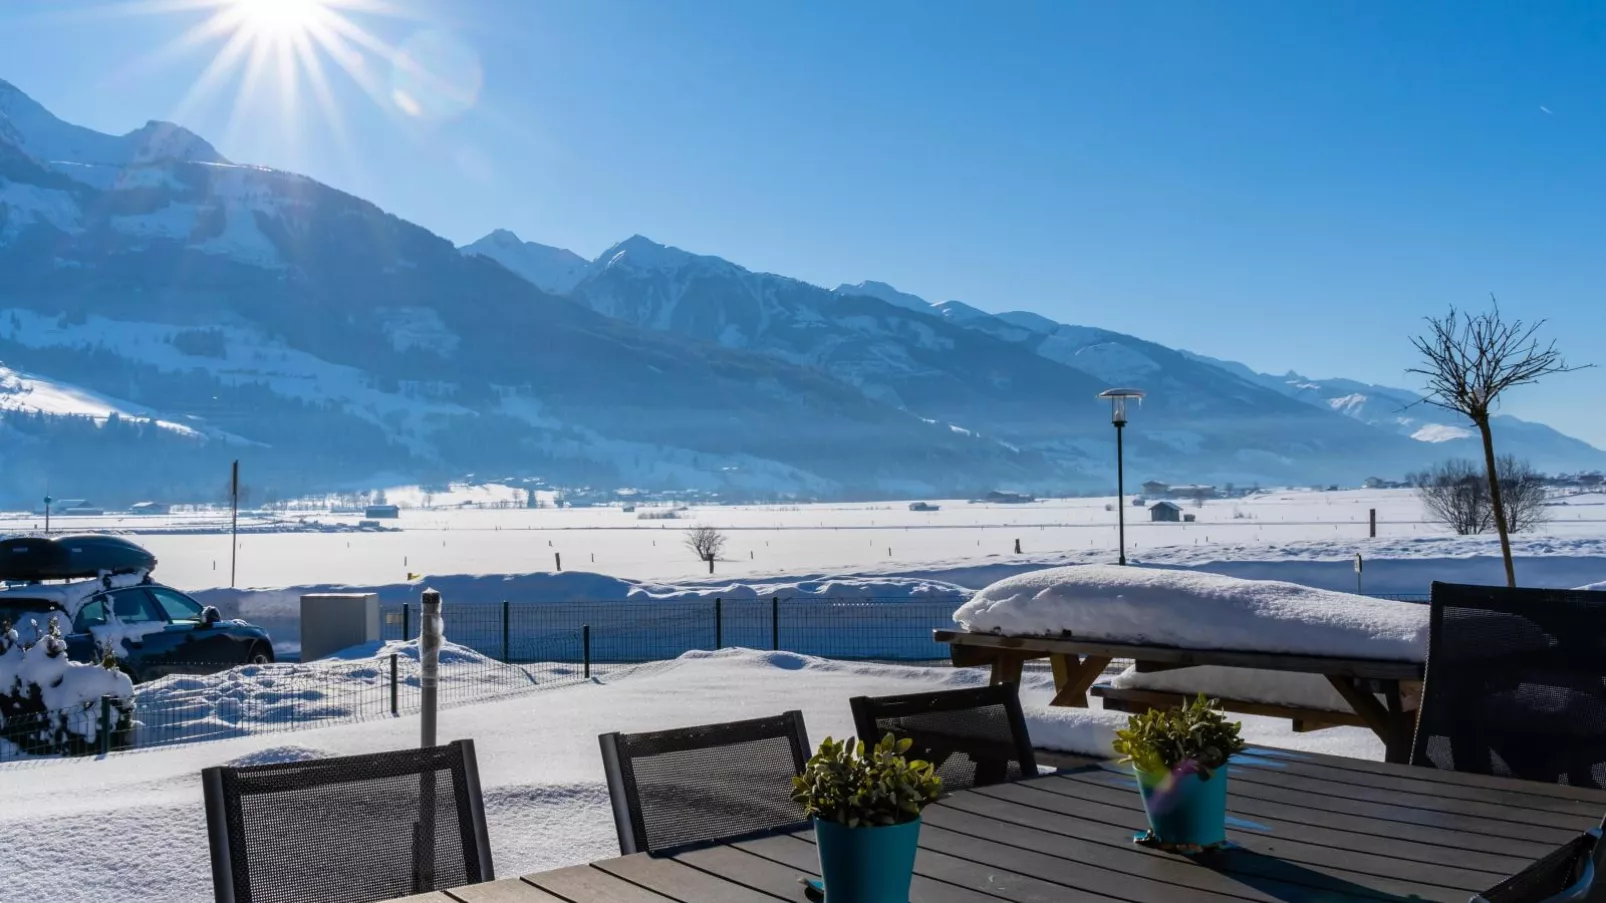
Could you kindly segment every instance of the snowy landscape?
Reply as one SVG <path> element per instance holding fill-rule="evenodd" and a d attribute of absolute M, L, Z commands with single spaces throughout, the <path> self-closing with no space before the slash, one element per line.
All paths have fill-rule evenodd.
<path fill-rule="evenodd" d="M 1226 863 L 1216 899 L 1283 900 L 1279 887 L 1404 900 L 1352 881 L 1430 867 L 1431 833 L 1479 834 L 1475 820 L 1516 798 L 1495 743 L 1539 737 L 1495 724 L 1487 750 L 1426 732 L 1444 631 L 1442 583 L 1595 591 L 1606 599 L 1606 451 L 1594 383 L 1563 383 L 1599 346 L 1598 269 L 1571 265 L 1599 222 L 1584 164 L 1565 155 L 1600 106 L 1495 58 L 1549 142 L 1534 159 L 1500 103 L 1434 96 L 1431 80 L 1470 81 L 1453 59 L 1371 96 L 1363 72 L 1323 71 L 1295 47 L 1216 22 L 1171 36 L 1169 9 L 1129 36 L 1113 21 L 1054 29 L 1039 61 L 1022 26 L 1055 3 L 943 34 L 969 10 L 882 11 L 724 6 L 711 28 L 697 6 L 510 3 L 457 37 L 432 7 L 351 0 L 151 0 L 107 5 L 0 18 L 0 83 L 0 605 L 0 902 L 197 903 L 213 899 L 202 769 L 289 763 L 473 739 L 496 873 L 504 878 L 607 859 L 621 851 L 597 737 L 802 712 L 811 742 L 854 734 L 850 698 L 1018 683 L 1027 732 L 1043 766 L 1090 756 L 1142 791 L 1147 818 L 1211 796 L 1224 826 L 1228 760 L 1275 771 L 1300 751 L 1342 757 L 1343 807 L 1316 815 L 1294 841 L 1329 857 L 1351 830 L 1377 850 L 1358 871 Z M 1077 837 L 1046 851 L 976 835 L 1021 863 L 1130 856 L 1139 867 L 1088 894 L 1137 901 L 1124 881 L 1183 898 L 1186 862 L 1137 858 L 1210 848 L 1118 827 L 1110 841 Z M 152 58 L 62 52 L 92 86 L 11 37 L 115 18 Z M 1524 677 L 1500 703 L 1539 724 L 1531 674 L 1561 658 L 1559 632 L 1526 610 Z M 1423 108 L 1446 122 L 1477 108 L 1470 134 L 1513 136 L 1435 158 L 1441 137 L 1408 130 Z M 1359 811 L 1399 806 L 1418 862 L 1395 868 Z M 882 752 L 880 794 L 936 793 L 936 781 Z M 159 92 L 125 90 L 221 38 L 210 64 Z M 1277 46 L 1277 93 L 1220 77 Z M 1527 818 L 1555 832 L 1582 802 L 1551 786 Z M 1205 703 L 1166 726 L 1159 710 L 1198 694 L 1240 722 L 1247 751 Z M 1071 884 L 984 875 L 971 900 Z M 414 875 L 434 879 L 431 815 L 413 826 Z M 1428 756 L 1408 732 L 1441 741 L 1432 782 L 1387 770 Z M 1136 58 L 1151 45 L 1169 53 L 1121 75 L 1082 36 Z M 1544 705 L 1600 707 L 1593 670 Z M 906 800 L 836 827 L 906 824 L 921 808 Z M 1246 121 L 1202 98 L 1195 82 L 1275 119 Z M 219 120 L 205 96 L 239 76 L 240 92 Z M 194 20 L 157 43 L 143 28 L 167 15 Z M 1273 802 L 1304 805 L 1292 767 Z M 1281 829 L 1230 817 L 1281 851 Z M 1464 801 L 1448 773 L 1485 768 Z M 981 756 L 971 738 L 921 757 Z M 1436 825 L 1430 792 L 1449 798 L 1455 821 Z M 1562 730 L 1533 739 L 1572 754 Z"/>

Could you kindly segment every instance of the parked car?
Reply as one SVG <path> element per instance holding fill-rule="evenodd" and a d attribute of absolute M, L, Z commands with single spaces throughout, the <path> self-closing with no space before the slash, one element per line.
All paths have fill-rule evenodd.
<path fill-rule="evenodd" d="M 178 590 L 152 582 L 95 591 L 80 602 L 65 602 L 70 596 L 60 591 L 67 587 L 44 585 L 17 586 L 0 593 L 0 620 L 10 621 L 25 643 L 32 641 L 30 622 L 37 621 L 40 632 L 48 629 L 49 618 L 55 617 L 67 643 L 70 659 L 92 663 L 102 660 L 102 641 L 116 644 L 119 664 L 137 683 L 172 674 L 198 674 L 213 673 L 244 664 L 273 662 L 274 656 L 270 635 L 262 628 L 238 620 L 224 620 L 216 608 L 204 606 Z"/>

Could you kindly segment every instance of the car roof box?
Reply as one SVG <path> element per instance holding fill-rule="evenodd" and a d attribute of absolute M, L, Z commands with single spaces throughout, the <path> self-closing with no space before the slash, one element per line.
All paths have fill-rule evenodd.
<path fill-rule="evenodd" d="M 90 578 L 105 573 L 118 574 L 148 572 L 156 566 L 157 561 L 149 551 L 122 537 L 90 534 L 55 537 L 20 537 L 0 541 L 0 580 L 15 581 L 31 581 Z"/>

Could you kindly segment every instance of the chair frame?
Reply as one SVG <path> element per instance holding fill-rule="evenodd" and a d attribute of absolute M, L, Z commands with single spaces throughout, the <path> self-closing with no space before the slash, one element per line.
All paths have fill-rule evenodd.
<path fill-rule="evenodd" d="M 1568 888 L 1547 898 L 1543 903 L 1592 903 L 1606 899 L 1606 887 L 1596 886 L 1596 879 L 1606 868 L 1606 844 L 1602 840 L 1603 828 L 1606 824 L 1603 820 L 1603 826 L 1590 829 L 1557 849 L 1556 853 L 1576 845 L 1588 843 L 1588 853 L 1582 856 L 1580 864 L 1576 865 L 1577 876 Z M 1468 903 L 1489 903 L 1487 895 L 1498 894 L 1510 883 L 1526 874 L 1526 869 L 1474 897 Z M 1529 868 L 1536 866 L 1544 860 L 1536 860 Z"/>
<path fill-rule="evenodd" d="M 227 794 L 225 779 L 230 775 L 250 775 L 256 771 L 284 767 L 278 764 L 240 767 L 216 766 L 204 769 L 201 776 L 215 898 L 218 903 L 250 903 L 249 883 L 244 889 L 235 887 L 233 868 L 236 852 L 230 839 L 230 823 L 238 824 L 241 818 L 240 797 Z M 461 826 L 466 839 L 473 839 L 472 847 L 464 845 L 472 867 L 479 869 L 479 882 L 495 881 L 481 786 L 473 742 L 464 738 L 432 750 L 455 750 L 463 762 L 463 801 L 459 804 L 467 817 Z M 378 753 L 303 762 L 311 771 L 321 764 L 336 768 L 349 768 L 353 760 L 373 759 L 372 775 L 425 774 L 409 763 L 383 761 L 387 757 L 416 750 L 397 750 Z M 287 777 L 285 783 L 298 787 L 348 784 L 350 780 L 324 779 L 307 780 L 299 775 L 293 780 Z"/>
<path fill-rule="evenodd" d="M 1445 607 L 1464 607 L 1520 616 L 1533 605 L 1557 599 L 1575 598 L 1579 601 L 1606 601 L 1606 593 L 1594 591 L 1456 584 L 1434 581 L 1431 585 L 1429 644 L 1423 678 L 1422 700 L 1419 704 L 1407 764 L 1420 767 L 1437 768 L 1426 756 L 1429 737 L 1423 730 L 1423 718 L 1430 708 L 1429 699 L 1433 689 L 1433 665 L 1445 642 L 1444 619 Z M 1451 598 L 1476 598 L 1485 605 L 1468 605 Z"/>
<path fill-rule="evenodd" d="M 978 687 L 881 697 L 858 696 L 850 700 L 856 731 L 860 740 L 874 746 L 885 734 L 875 725 L 878 717 L 893 718 L 938 712 L 961 711 L 1000 704 L 1004 705 L 1014 740 L 1023 778 L 1036 776 L 1038 772 L 1035 753 L 1025 721 L 1018 693 L 1018 685 L 1011 681 Z"/>
<path fill-rule="evenodd" d="M 785 736 L 790 742 L 795 774 L 802 774 L 811 752 L 802 712 L 791 710 L 776 716 L 624 735 L 619 732 L 600 734 L 599 740 L 621 854 L 626 855 L 650 851 L 632 758 L 620 754 L 620 737 L 625 736 L 653 743 L 661 753 L 716 748 L 754 740 L 751 729 L 760 725 L 781 724 L 785 733 L 769 734 L 762 738 Z"/>

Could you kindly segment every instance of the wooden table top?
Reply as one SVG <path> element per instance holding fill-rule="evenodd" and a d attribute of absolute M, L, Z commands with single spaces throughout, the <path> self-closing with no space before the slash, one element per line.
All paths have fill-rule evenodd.
<path fill-rule="evenodd" d="M 1130 838 L 1146 824 L 1132 775 L 1109 763 L 1086 761 L 1034 780 L 956 793 L 926 810 L 911 897 L 912 903 L 1113 903 L 1171 903 L 1425 900 L 1463 903 L 1599 821 L 1606 810 L 1606 791 L 1582 789 L 1256 747 L 1233 761 L 1229 787 L 1229 836 L 1234 848 L 1194 860 L 1137 846 Z M 640 854 L 407 899 L 422 903 L 765 903 L 808 900 L 798 878 L 818 875 L 811 831 L 801 830 L 658 856 Z"/>

